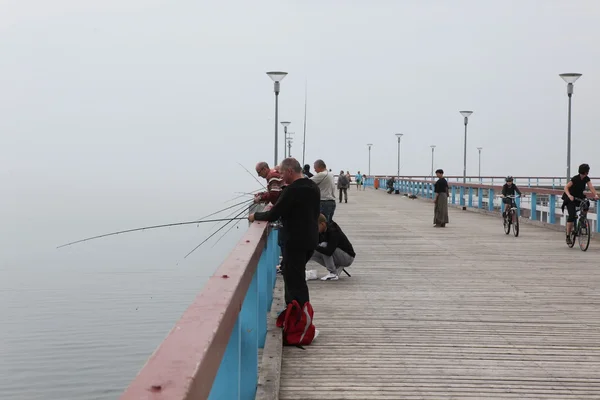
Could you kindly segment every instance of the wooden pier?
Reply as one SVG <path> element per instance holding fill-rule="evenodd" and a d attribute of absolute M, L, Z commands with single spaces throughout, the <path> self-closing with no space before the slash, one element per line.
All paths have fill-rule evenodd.
<path fill-rule="evenodd" d="M 348 269 L 352 277 L 342 276 L 339 281 L 309 281 L 316 326 L 321 331 L 318 339 L 304 350 L 285 346 L 283 353 L 279 398 L 283 400 L 462 399 L 600 399 L 600 242 L 593 240 L 587 252 L 566 248 L 563 233 L 522 223 L 520 237 L 504 234 L 500 216 L 492 216 L 451 208 L 447 228 L 433 228 L 433 203 L 374 190 L 358 191 L 353 187 L 347 204 L 338 204 L 334 217 L 351 240 L 357 253 L 355 264 Z M 323 267 L 308 265 L 322 276 L 326 272 Z"/>

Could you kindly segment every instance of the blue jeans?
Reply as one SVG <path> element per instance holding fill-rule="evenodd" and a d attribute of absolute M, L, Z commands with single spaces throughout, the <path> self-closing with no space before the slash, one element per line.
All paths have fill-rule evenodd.
<path fill-rule="evenodd" d="M 320 204 L 320 212 L 326 217 L 328 222 L 331 222 L 335 211 L 336 205 L 336 204 L 335 200 L 327 200 L 325 201 L 321 201 Z"/>

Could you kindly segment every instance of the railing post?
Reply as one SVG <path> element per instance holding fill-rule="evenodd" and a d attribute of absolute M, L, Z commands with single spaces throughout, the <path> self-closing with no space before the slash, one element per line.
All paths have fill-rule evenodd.
<path fill-rule="evenodd" d="M 256 271 L 250 285 L 240 312 L 241 327 L 240 328 L 241 333 L 240 390 L 240 399 L 254 399 L 258 380 L 258 364 L 259 332 L 258 328 L 259 324 L 259 314 L 261 311 L 259 306 L 258 287 L 258 271 Z"/>
<path fill-rule="evenodd" d="M 548 223 L 553 224 L 555 223 L 555 203 L 556 203 L 555 199 L 555 195 L 551 194 L 549 197 L 549 208 Z"/>
<path fill-rule="evenodd" d="M 480 188 L 478 188 L 478 208 L 481 209 L 483 208 L 483 190 L 480 186 Z"/>
<path fill-rule="evenodd" d="M 515 201 L 515 203 L 517 207 L 517 215 L 520 219 L 521 215 L 521 211 L 520 213 L 521 207 L 520 208 L 521 201 L 519 200 L 521 200 L 520 198 L 516 198 Z"/>
<path fill-rule="evenodd" d="M 537 218 L 537 195 L 536 193 L 532 193 L 531 196 L 531 208 L 530 206 L 531 212 L 530 219 L 532 220 L 536 220 Z"/>
<path fill-rule="evenodd" d="M 469 188 L 468 207 L 472 208 L 473 206 L 473 188 L 471 187 L 469 187 Z"/>
<path fill-rule="evenodd" d="M 531 187 L 531 178 L 528 178 L 528 187 Z"/>
<path fill-rule="evenodd" d="M 552 178 L 552 189 L 555 189 L 555 178 Z"/>
<path fill-rule="evenodd" d="M 494 191 L 493 189 L 489 189 L 488 192 L 488 210 L 490 211 L 494 211 Z"/>
<path fill-rule="evenodd" d="M 258 282 L 258 290 L 259 304 L 257 313 L 258 315 L 258 342 L 259 348 L 264 348 L 266 338 L 267 326 L 267 311 L 269 308 L 269 297 L 272 303 L 272 287 L 268 273 L 269 266 L 273 261 L 273 247 L 277 245 L 277 242 L 272 240 L 277 237 L 274 235 L 275 229 L 272 230 L 267 240 L 267 248 L 262 253 L 257 266 Z"/>
<path fill-rule="evenodd" d="M 460 186 L 460 192 L 459 190 L 460 197 L 459 201 L 460 199 L 459 205 L 464 206 L 465 202 L 464 198 L 465 194 L 465 188 L 464 186 Z"/>
<path fill-rule="evenodd" d="M 455 200 L 456 194 L 456 187 L 454 186 L 452 186 L 452 204 L 456 204 Z"/>
<path fill-rule="evenodd" d="M 241 325 L 239 316 L 238 316 L 220 365 L 220 366 L 212 386 L 208 400 L 234 399 L 239 399 L 240 391 L 240 338 L 241 340 L 240 329 Z"/>

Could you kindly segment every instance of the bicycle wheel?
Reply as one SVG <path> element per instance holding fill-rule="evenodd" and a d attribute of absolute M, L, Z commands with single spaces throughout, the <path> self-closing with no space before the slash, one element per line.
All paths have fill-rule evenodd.
<path fill-rule="evenodd" d="M 510 232 L 510 215 L 506 214 L 508 215 L 505 217 L 503 217 L 504 229 L 505 234 L 508 235 Z"/>
<path fill-rule="evenodd" d="M 567 244 L 569 248 L 573 248 L 575 243 L 576 234 L 577 228 L 576 223 L 575 225 L 569 236 L 570 238 L 570 243 L 567 243 Z"/>
<path fill-rule="evenodd" d="M 580 221 L 578 229 L 578 237 L 580 249 L 586 252 L 589 246 L 591 237 L 591 233 L 589 227 L 589 222 L 586 217 Z"/>
<path fill-rule="evenodd" d="M 518 237 L 519 233 L 519 224 L 518 215 L 516 211 L 514 211 L 513 214 L 513 233 L 515 237 Z"/>

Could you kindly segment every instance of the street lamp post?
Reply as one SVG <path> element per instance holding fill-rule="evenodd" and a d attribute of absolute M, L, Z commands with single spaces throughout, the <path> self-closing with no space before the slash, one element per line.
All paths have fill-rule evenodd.
<path fill-rule="evenodd" d="M 281 124 L 284 128 L 284 139 L 285 137 L 284 144 L 284 158 L 288 157 L 286 156 L 285 145 L 285 139 L 286 141 L 288 136 L 287 127 L 292 123 L 288 121 L 282 121 Z"/>
<path fill-rule="evenodd" d="M 293 136 L 295 132 L 287 132 L 287 134 L 285 137 L 286 143 L 288 144 L 288 152 L 287 157 L 291 157 L 291 153 L 289 150 L 291 150 L 291 144 L 293 141 L 293 139 L 292 134 Z"/>
<path fill-rule="evenodd" d="M 481 155 L 482 147 L 477 147 L 479 159 L 478 162 L 478 175 L 480 183 L 481 183 Z"/>
<path fill-rule="evenodd" d="M 398 133 L 394 135 L 396 135 L 398 140 L 398 159 L 397 164 L 398 162 L 397 169 L 397 183 L 396 181 L 397 188 L 395 192 L 397 194 L 399 194 L 400 190 L 399 191 L 400 185 L 399 187 L 400 181 L 400 150 L 401 138 L 403 135 L 402 133 Z"/>
<path fill-rule="evenodd" d="M 280 90 L 280 82 L 287 74 L 287 72 L 275 71 L 267 72 L 267 74 L 274 82 L 275 104 L 275 130 L 274 153 L 274 163 L 273 167 L 277 166 L 278 158 L 278 97 Z"/>
<path fill-rule="evenodd" d="M 472 111 L 460 111 L 460 113 L 464 118 L 465 133 L 464 138 L 464 152 L 463 175 L 463 184 L 466 185 L 466 169 L 467 157 L 466 153 L 467 149 L 467 133 L 468 117 L 474 112 Z M 466 206 L 464 204 L 464 196 L 465 195 L 461 195 L 460 203 L 463 204 L 462 210 L 466 210 Z M 463 186 L 462 190 L 463 194 L 464 194 L 465 186 Z"/>
<path fill-rule="evenodd" d="M 583 75 L 579 73 L 564 73 L 559 75 L 567 84 L 568 106 L 568 132 L 567 155 L 567 171 L 566 182 L 568 182 L 571 176 L 570 170 L 571 162 L 571 103 L 573 91 L 573 83 Z"/>
<path fill-rule="evenodd" d="M 432 182 L 434 179 L 434 152 L 436 145 L 431 145 L 432 154 L 431 163 L 431 172 Z"/>
<path fill-rule="evenodd" d="M 370 178 L 371 176 L 371 148 L 373 145 L 374 144 L 370 143 L 368 145 L 367 143 L 369 156 L 368 161 L 368 174 Z"/>

